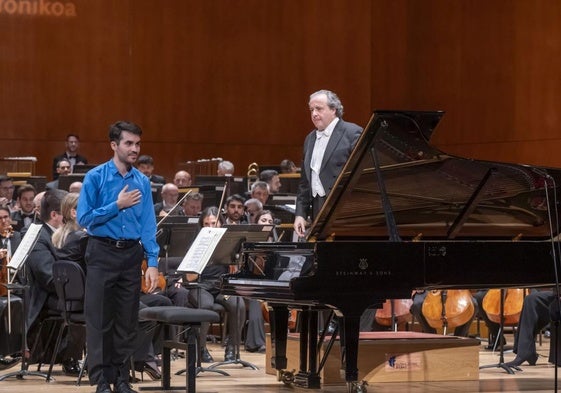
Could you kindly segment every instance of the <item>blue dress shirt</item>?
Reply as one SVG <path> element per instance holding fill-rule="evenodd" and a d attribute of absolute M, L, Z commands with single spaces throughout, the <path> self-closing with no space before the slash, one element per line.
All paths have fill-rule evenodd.
<path fill-rule="evenodd" d="M 86 229 L 89 235 L 99 237 L 105 237 L 117 240 L 133 240 L 140 239 L 143 246 L 149 267 L 158 267 L 159 246 L 156 241 L 156 225 L 150 183 L 147 177 L 134 167 L 124 176 L 120 174 L 112 159 L 111 160 L 94 168 L 86 174 L 80 194 L 77 210 L 77 219 L 79 224 Z M 117 203 L 118 195 L 125 185 L 129 185 L 127 191 L 140 190 L 142 195 L 140 203 L 130 207 L 119 210 Z"/>

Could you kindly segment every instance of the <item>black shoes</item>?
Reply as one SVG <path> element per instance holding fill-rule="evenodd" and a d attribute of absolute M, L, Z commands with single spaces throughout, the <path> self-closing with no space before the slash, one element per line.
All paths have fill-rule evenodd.
<path fill-rule="evenodd" d="M 96 393 L 112 393 L 112 391 L 109 384 L 106 382 L 102 382 L 98 384 L 96 389 Z"/>
<path fill-rule="evenodd" d="M 527 359 L 522 357 L 518 355 L 516 357 L 513 361 L 504 363 L 506 366 L 515 368 L 521 365 L 526 361 L 527 361 L 530 366 L 534 366 L 537 362 L 538 356 L 537 354 L 534 354 Z"/>
<path fill-rule="evenodd" d="M 235 349 L 233 345 L 227 345 L 225 352 L 224 361 L 235 361 L 236 359 Z"/>
<path fill-rule="evenodd" d="M 143 381 L 143 374 L 146 373 L 149 375 L 152 380 L 160 380 L 162 377 L 161 373 L 157 366 L 156 362 L 144 362 L 140 363 L 135 363 L 135 371 L 141 372 L 142 377 L 141 378 Z"/>
<path fill-rule="evenodd" d="M 80 367 L 79 362 L 73 359 L 71 359 L 62 362 L 62 369 L 65 375 L 70 376 L 78 376 L 80 372 Z"/>
<path fill-rule="evenodd" d="M 21 357 L 0 357 L 0 370 L 3 370 L 8 369 L 12 367 L 21 362 Z"/>
<path fill-rule="evenodd" d="M 214 360 L 213 358 L 206 347 L 203 347 L 201 350 L 201 355 L 200 353 L 201 358 L 201 362 L 206 363 L 210 363 L 214 362 Z"/>
<path fill-rule="evenodd" d="M 114 385 L 114 389 L 113 392 L 116 393 L 136 393 L 138 392 L 132 389 L 130 384 L 122 380 L 120 380 Z M 101 393 L 97 391 L 96 391 L 96 393 Z M 99 389 L 99 384 L 98 387 Z M 102 392 L 105 393 L 107 392 Z"/>

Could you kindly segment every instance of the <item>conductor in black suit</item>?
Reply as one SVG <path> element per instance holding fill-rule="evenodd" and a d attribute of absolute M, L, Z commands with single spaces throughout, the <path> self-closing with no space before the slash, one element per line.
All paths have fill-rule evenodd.
<path fill-rule="evenodd" d="M 301 166 L 301 176 L 297 194 L 294 227 L 296 234 L 300 237 L 305 236 L 305 227 L 307 219 L 310 214 L 312 219 L 316 217 L 320 210 L 335 181 L 350 155 L 362 131 L 361 127 L 353 123 L 347 122 L 342 119 L 343 107 L 340 100 L 336 94 L 328 90 L 320 90 L 310 95 L 309 106 L 312 121 L 316 128 L 308 134 L 304 142 L 303 159 Z"/>

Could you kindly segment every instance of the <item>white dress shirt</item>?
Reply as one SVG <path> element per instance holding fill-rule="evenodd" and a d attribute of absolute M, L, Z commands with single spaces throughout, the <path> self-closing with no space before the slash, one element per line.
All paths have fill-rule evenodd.
<path fill-rule="evenodd" d="M 316 139 L 312 154 L 310 166 L 311 168 L 311 188 L 313 197 L 319 196 L 323 198 L 326 194 L 325 190 L 320 180 L 319 175 L 324 154 L 331 135 L 339 119 L 337 117 L 322 131 L 316 130 Z"/>

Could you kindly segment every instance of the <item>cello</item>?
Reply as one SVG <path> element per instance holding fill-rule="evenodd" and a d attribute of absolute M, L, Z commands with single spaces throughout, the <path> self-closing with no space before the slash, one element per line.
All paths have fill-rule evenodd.
<path fill-rule="evenodd" d="M 410 311 L 411 306 L 413 303 L 412 299 L 387 299 L 381 308 L 376 310 L 375 319 L 376 319 L 376 323 L 382 326 L 390 326 L 393 331 L 397 331 L 399 325 L 403 325 L 404 323 L 411 322 L 412 318 Z"/>
<path fill-rule="evenodd" d="M 505 295 L 503 299 L 501 299 L 501 289 L 490 289 L 484 296 L 482 306 L 488 317 L 493 322 L 501 324 L 500 302 L 503 301 L 503 309 L 504 325 L 516 325 L 519 320 L 523 304 L 524 298 L 529 292 L 530 289 L 512 288 L 504 290 Z"/>
<path fill-rule="evenodd" d="M 473 317 L 475 313 L 475 309 L 470 290 L 430 290 L 427 294 L 422 306 L 422 313 L 430 326 L 436 329 L 443 328 L 445 336 L 447 333 L 447 329 L 463 325 L 470 321 Z"/>

